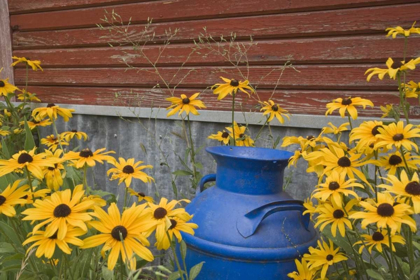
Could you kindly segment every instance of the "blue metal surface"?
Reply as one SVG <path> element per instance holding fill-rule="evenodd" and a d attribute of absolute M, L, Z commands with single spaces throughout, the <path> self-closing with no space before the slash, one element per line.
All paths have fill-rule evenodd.
<path fill-rule="evenodd" d="M 283 177 L 283 172 L 292 153 L 285 151 L 261 148 L 235 147 L 218 146 L 205 149 L 215 158 L 217 165 L 217 172 L 204 177 L 200 185 L 200 192 L 205 182 L 216 180 L 217 185 L 199 193 L 187 207 L 187 211 L 195 216 L 191 221 L 199 225 L 194 237 L 185 233 L 183 237 L 189 249 L 186 261 L 189 268 L 202 261 L 206 262 L 198 278 L 203 280 L 212 279 L 253 279 L 289 279 L 286 274 L 296 270 L 294 259 L 307 252 L 308 247 L 316 245 L 317 235 L 307 216 L 302 216 L 303 209 L 302 202 L 291 198 L 288 194 L 282 191 Z"/>

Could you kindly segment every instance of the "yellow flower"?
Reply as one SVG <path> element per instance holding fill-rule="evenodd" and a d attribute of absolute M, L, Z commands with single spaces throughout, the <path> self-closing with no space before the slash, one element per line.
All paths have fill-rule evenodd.
<path fill-rule="evenodd" d="M 379 160 L 373 161 L 371 162 L 374 164 L 380 167 L 381 167 L 387 171 L 389 175 L 393 175 L 397 172 L 398 168 L 405 168 L 405 164 L 400 152 L 398 151 L 397 151 L 384 156 L 381 156 Z M 417 164 L 420 164 L 420 157 L 418 156 L 411 156 L 408 152 L 404 154 L 405 161 L 410 169 L 412 170 L 416 170 L 417 168 Z"/>
<path fill-rule="evenodd" d="M 123 212 L 122 217 L 116 204 L 112 203 L 109 207 L 107 213 L 99 207 L 95 207 L 95 215 L 99 221 L 93 221 L 89 224 L 102 233 L 84 239 L 84 245 L 80 248 L 92 248 L 104 244 L 102 252 L 111 250 L 108 259 L 108 269 L 113 270 L 121 254 L 123 263 L 128 263 L 131 270 L 135 270 L 136 266 L 136 259 L 134 253 L 147 261 L 152 261 L 154 258 L 152 253 L 145 246 L 149 245 L 148 241 L 141 233 L 148 230 L 144 216 L 140 216 L 144 210 L 145 204 L 137 206 L 134 205 Z"/>
<path fill-rule="evenodd" d="M 254 90 L 250 85 L 249 87 L 249 82 L 250 81 L 246 80 L 244 82 L 233 79 L 228 79 L 223 77 L 219 77 L 226 83 L 222 83 L 216 84 L 212 87 L 213 91 L 214 94 L 218 94 L 218 100 L 225 98 L 228 94 L 232 95 L 232 94 L 236 95 L 237 91 L 239 90 L 245 93 L 250 97 L 250 93 L 245 90 L 249 90 L 252 94 Z"/>
<path fill-rule="evenodd" d="M 317 271 L 318 270 L 310 269 L 307 261 L 303 259 L 302 259 L 300 263 L 299 260 L 295 259 L 295 263 L 297 268 L 297 272 L 295 271 L 287 274 L 288 277 L 293 279 L 296 280 L 313 280 Z"/>
<path fill-rule="evenodd" d="M 368 83 L 374 75 L 378 75 L 379 80 L 382 80 L 386 74 L 388 74 L 390 78 L 394 79 L 395 80 L 398 73 L 403 72 L 409 69 L 410 70 L 414 70 L 416 66 L 416 64 L 420 63 L 420 59 L 419 58 L 415 59 L 411 59 L 409 62 L 405 63 L 405 61 L 401 61 L 401 66 L 394 68 L 391 66 L 395 63 L 394 62 L 391 57 L 387 59 L 386 66 L 389 68 L 385 69 L 377 68 L 378 67 L 368 69 L 365 73 L 365 75 L 369 73 L 370 71 L 370 73 L 367 78 Z"/>
<path fill-rule="evenodd" d="M 387 28 L 386 31 L 388 31 L 387 37 L 392 36 L 394 39 L 399 34 L 403 35 L 405 37 L 409 37 L 411 33 L 416 34 L 420 34 L 420 28 L 416 28 L 413 26 L 417 23 L 415 22 L 414 22 L 411 28 L 407 30 L 403 29 L 402 27 L 398 26 L 394 28 Z"/>
<path fill-rule="evenodd" d="M 80 140 L 83 138 L 85 142 L 88 138 L 88 137 L 86 133 L 81 131 L 73 130 L 69 131 L 67 131 L 60 134 L 60 136 L 68 142 L 74 138 L 75 137 Z"/>
<path fill-rule="evenodd" d="M 190 112 L 195 115 L 199 115 L 199 114 L 195 107 L 196 106 L 201 109 L 202 108 L 206 108 L 206 107 L 202 101 L 196 99 L 200 93 L 196 93 L 190 97 L 185 96 L 187 95 L 181 94 L 181 98 L 175 97 L 166 98 L 166 100 L 171 102 L 172 103 L 166 110 L 172 109 L 167 115 L 167 117 L 174 115 L 175 113 L 179 111 L 179 115 L 180 115 L 185 111 L 188 116 Z"/>
<path fill-rule="evenodd" d="M 3 214 L 9 217 L 12 217 L 16 215 L 16 211 L 14 207 L 15 205 L 20 204 L 26 204 L 27 200 L 23 198 L 26 194 L 27 189 L 28 191 L 29 185 L 25 185 L 19 188 L 18 187 L 21 182 L 21 180 L 17 180 L 11 185 L 9 184 L 0 195 L 0 214 Z"/>
<path fill-rule="evenodd" d="M 144 162 L 142 161 L 135 162 L 133 158 L 126 160 L 120 156 L 119 161 L 113 161 L 109 162 L 116 167 L 108 170 L 107 175 L 112 174 L 111 180 L 119 179 L 119 184 L 125 181 L 126 187 L 129 187 L 133 178 L 139 179 L 145 183 L 149 183 L 155 180 L 154 179 L 141 170 L 148 168 L 153 168 L 153 165 L 140 165 Z"/>
<path fill-rule="evenodd" d="M 245 134 L 246 128 L 245 126 L 239 126 L 235 120 L 234 125 L 234 129 L 230 128 L 232 127 L 228 127 L 224 128 L 228 131 L 229 131 L 229 135 L 231 138 L 235 138 L 236 147 L 237 146 L 245 146 L 250 147 L 254 146 L 254 142 L 249 136 Z"/>
<path fill-rule="evenodd" d="M 338 127 L 334 126 L 330 121 L 329 123 L 330 127 L 325 127 L 322 129 L 322 133 L 327 134 L 334 134 L 336 135 L 344 131 L 345 131 L 349 130 L 347 126 L 348 126 L 351 124 L 348 122 L 342 124 Z"/>
<path fill-rule="evenodd" d="M 31 60 L 27 58 L 23 57 L 19 57 L 13 56 L 12 58 L 16 60 L 16 61 L 11 64 L 11 66 L 14 66 L 21 62 L 26 64 L 30 66 L 35 71 L 37 71 L 39 68 L 42 72 L 43 70 L 40 65 L 42 61 L 36 60 Z"/>
<path fill-rule="evenodd" d="M 37 118 L 32 121 L 27 121 L 27 123 L 30 129 L 32 130 L 36 128 L 37 127 L 43 127 L 51 125 L 53 123 L 48 119 L 41 119 Z M 24 121 L 23 121 L 19 124 L 24 125 Z"/>
<path fill-rule="evenodd" d="M 34 208 L 29 208 L 22 212 L 23 215 L 27 215 L 21 220 L 38 221 L 44 220 L 33 228 L 34 233 L 44 226 L 46 226 L 44 234 L 45 237 L 50 237 L 57 233 L 57 239 L 62 240 L 65 238 L 68 230 L 68 225 L 79 228 L 86 232 L 87 228 L 85 222 L 92 220 L 90 214 L 85 212 L 95 203 L 92 201 L 81 201 L 84 195 L 84 191 L 78 191 L 76 188 L 71 195 L 71 190 L 67 189 L 63 191 L 58 191 L 43 200 L 36 200 L 33 204 Z"/>
<path fill-rule="evenodd" d="M 65 178 L 66 172 L 64 167 L 61 161 L 60 157 L 63 151 L 59 149 L 57 149 L 54 153 L 48 150 L 45 151 L 47 158 L 51 158 L 55 159 L 57 163 L 54 164 L 54 167 L 46 167 L 43 172 L 45 177 L 47 186 L 49 189 L 57 191 L 63 184 L 63 178 Z"/>
<path fill-rule="evenodd" d="M 19 89 L 15 86 L 9 83 L 8 82 L 8 77 L 7 79 L 1 80 L 0 81 L 0 96 L 6 96 L 10 93 L 14 93 L 14 92 Z"/>
<path fill-rule="evenodd" d="M 402 83 L 402 87 L 405 89 L 405 97 L 408 98 L 418 98 L 418 95 L 420 91 L 420 83 L 417 83 L 413 81 L 411 81 L 407 84 Z"/>
<path fill-rule="evenodd" d="M 137 192 L 134 190 L 130 188 L 128 188 L 128 190 L 129 194 L 138 198 L 138 202 L 144 201 L 149 202 L 154 202 L 154 199 L 152 197 L 148 196 L 146 196 L 146 194 L 142 192 Z"/>
<path fill-rule="evenodd" d="M 48 107 L 41 107 L 37 108 L 32 111 L 32 115 L 34 119 L 38 119 L 36 118 L 42 119 L 48 116 L 49 117 L 51 121 L 53 121 L 57 119 L 57 115 L 62 116 L 65 122 L 66 122 L 73 116 L 72 112 L 76 111 L 73 109 L 69 109 L 61 108 L 57 105 L 51 103 L 46 106 Z"/>
<path fill-rule="evenodd" d="M 0 129 L 0 135 L 2 136 L 6 136 L 10 134 L 10 131 Z"/>
<path fill-rule="evenodd" d="M 393 175 L 388 174 L 388 178 L 384 178 L 391 186 L 384 184 L 378 185 L 378 188 L 384 188 L 389 192 L 401 197 L 409 198 L 412 203 L 414 209 L 414 213 L 416 214 L 420 213 L 420 187 L 418 174 L 415 172 L 411 179 L 408 176 L 404 169 L 400 174 L 399 178 Z"/>
<path fill-rule="evenodd" d="M 228 145 L 230 140 L 229 133 L 224 130 L 222 131 L 218 131 L 217 134 L 210 134 L 212 135 L 208 136 L 208 139 L 218 140 L 219 141 L 226 145 Z"/>
<path fill-rule="evenodd" d="M 335 99 L 332 103 L 328 103 L 326 106 L 328 109 L 325 115 L 332 114 L 335 110 L 339 109 L 339 114 L 344 118 L 345 116 L 346 110 L 354 120 L 358 118 L 358 114 L 357 110 L 355 106 L 363 106 L 363 109 L 365 109 L 367 105 L 373 107 L 373 103 L 369 100 L 358 97 L 353 98 L 349 97 L 350 98 L 339 98 Z"/>
<path fill-rule="evenodd" d="M 41 100 L 40 99 L 36 97 L 36 95 L 29 92 L 24 89 L 22 89 L 20 94 L 18 94 L 18 99 L 22 101 L 29 101 L 33 102 L 33 101 L 37 102 L 41 102 Z"/>
<path fill-rule="evenodd" d="M 416 223 L 409 215 L 414 214 L 410 206 L 404 203 L 394 204 L 395 200 L 389 193 L 378 193 L 378 200 L 377 202 L 369 198 L 368 201 L 361 201 L 360 204 L 368 212 L 358 212 L 351 215 L 350 216 L 351 219 L 362 219 L 361 225 L 364 230 L 368 225 L 375 223 L 379 229 L 383 229 L 388 227 L 391 229 L 391 233 L 394 234 L 400 231 L 402 223 L 406 224 L 411 227 L 412 231 L 417 231 Z"/>
<path fill-rule="evenodd" d="M 337 204 L 333 201 L 332 203 L 325 203 L 320 206 L 318 210 L 320 214 L 316 219 L 317 221 L 314 227 L 320 226 L 321 233 L 327 225 L 331 224 L 331 232 L 334 238 L 336 235 L 337 227 L 342 237 L 346 236 L 345 235 L 345 229 L 346 225 L 349 229 L 352 229 L 352 224 L 347 217 L 355 211 L 351 211 L 351 210 L 355 203 L 355 200 L 352 200 L 343 208 L 342 204 Z"/>
<path fill-rule="evenodd" d="M 382 244 L 388 247 L 390 247 L 389 240 L 388 231 L 385 229 L 375 232 L 371 235 L 367 234 L 363 234 L 361 235 L 364 239 L 364 241 L 360 240 L 354 243 L 354 245 L 362 244 L 359 249 L 359 254 L 362 254 L 363 250 L 365 246 L 369 248 L 368 249 L 369 253 L 372 253 L 372 249 L 375 247 L 378 252 L 382 253 Z M 395 243 L 399 243 L 403 245 L 405 244 L 405 239 L 400 235 L 395 234 L 397 235 L 391 235 L 392 249 L 392 251 L 396 251 L 394 244 Z"/>
<path fill-rule="evenodd" d="M 69 226 L 67 231 L 63 239 L 59 240 L 56 233 L 51 236 L 47 237 L 44 231 L 38 231 L 32 234 L 32 236 L 25 240 L 21 245 L 26 245 L 30 243 L 36 242 L 30 246 L 27 251 L 28 252 L 35 247 L 38 247 L 35 255 L 40 259 L 43 255 L 48 259 L 52 258 L 54 254 L 57 245 L 61 250 L 63 252 L 67 254 L 71 254 L 71 249 L 68 244 L 72 244 L 78 246 L 83 246 L 83 241 L 78 238 L 76 238 L 86 233 L 83 230 Z"/>
<path fill-rule="evenodd" d="M 49 158 L 46 158 L 46 154 L 42 153 L 35 155 L 35 148 L 29 152 L 25 151 L 21 151 L 13 155 L 11 159 L 7 160 L 0 160 L 0 177 L 13 172 L 22 172 L 22 169 L 27 168 L 29 172 L 31 172 L 36 178 L 40 179 L 44 178 L 43 177 L 42 167 L 53 167 L 57 160 Z"/>
<path fill-rule="evenodd" d="M 114 151 L 110 151 L 102 153 L 105 149 L 106 148 L 103 148 L 99 149 L 94 152 L 92 152 L 89 148 L 85 148 L 79 152 L 75 152 L 71 151 L 64 155 L 63 159 L 72 161 L 76 166 L 76 168 L 83 168 L 86 164 L 91 167 L 95 166 L 97 161 L 98 163 L 99 161 L 102 165 L 104 161 L 108 161 L 106 162 L 111 163 L 115 161 L 114 157 L 107 155 L 111 153 L 115 153 Z"/>
<path fill-rule="evenodd" d="M 418 151 L 418 146 L 412 141 L 408 139 L 420 137 L 420 128 L 413 128 L 413 124 L 404 125 L 403 121 L 400 121 L 396 124 L 392 123 L 387 126 L 377 128 L 380 133 L 375 136 L 380 139 L 375 146 L 376 148 L 385 147 L 390 150 L 394 145 L 398 150 L 402 145 L 406 150 L 411 151 L 413 146 L 416 151 Z"/>
<path fill-rule="evenodd" d="M 380 133 L 378 130 L 379 128 L 383 128 L 383 123 L 380 121 L 364 121 L 359 127 L 353 128 L 353 129 L 350 134 L 350 138 L 349 139 L 350 143 L 356 140 L 360 140 L 357 143 L 356 150 L 360 151 L 368 147 L 374 148 L 375 143 L 379 140 L 376 136 Z"/>
<path fill-rule="evenodd" d="M 336 263 L 347 260 L 347 257 L 343 254 L 339 252 L 339 248 L 334 249 L 333 241 L 329 240 L 329 245 L 324 241 L 321 243 L 318 239 L 318 248 L 309 247 L 309 254 L 304 254 L 304 260 L 308 262 L 310 269 L 317 269 L 322 267 L 321 274 L 321 279 L 325 279 L 326 274 L 329 267 Z"/>
<path fill-rule="evenodd" d="M 384 114 L 380 117 L 383 118 L 384 118 L 390 115 L 390 113 L 394 111 L 393 109 L 393 105 L 387 105 L 384 107 L 385 106 L 380 106 L 380 108 L 383 113 Z"/>
<path fill-rule="evenodd" d="M 194 229 L 198 229 L 198 225 L 193 223 L 188 223 L 187 224 L 188 220 L 185 221 L 177 217 L 171 217 L 170 219 L 171 225 L 168 229 L 166 234 L 163 237 L 163 239 L 156 242 L 155 246 L 156 246 L 158 250 L 166 250 L 170 247 L 172 239 L 173 239 L 173 235 L 175 235 L 179 243 L 182 241 L 182 237 L 180 232 L 184 232 L 189 234 L 194 235 Z"/>
<path fill-rule="evenodd" d="M 41 144 L 43 144 L 47 146 L 49 150 L 50 150 L 53 152 L 60 146 L 70 145 L 69 144 L 69 143 L 64 141 L 61 136 L 57 137 L 53 134 L 41 139 Z"/>
<path fill-rule="evenodd" d="M 283 109 L 278 105 L 273 102 L 272 100 L 268 100 L 268 102 L 266 101 L 263 102 L 264 106 L 260 109 L 260 111 L 264 111 L 263 115 L 265 115 L 269 114 L 269 117 L 267 121 L 270 122 L 272 121 L 274 117 L 276 117 L 280 123 L 284 124 L 284 120 L 283 116 L 287 117 L 290 121 L 290 118 L 288 114 L 288 111 Z"/>

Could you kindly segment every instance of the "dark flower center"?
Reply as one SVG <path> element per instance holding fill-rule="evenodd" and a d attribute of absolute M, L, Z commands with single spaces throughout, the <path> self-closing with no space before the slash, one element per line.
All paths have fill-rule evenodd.
<path fill-rule="evenodd" d="M 70 131 L 74 133 L 75 133 L 79 132 L 78 131 L 74 129 L 72 130 Z"/>
<path fill-rule="evenodd" d="M 315 138 L 314 136 L 310 135 L 308 137 L 307 135 L 307 140 L 311 140 Z"/>
<path fill-rule="evenodd" d="M 392 68 L 397 69 L 404 65 L 405 63 L 405 61 L 401 61 L 397 60 L 399 61 L 395 61 L 392 66 Z"/>
<path fill-rule="evenodd" d="M 164 218 L 167 214 L 167 210 L 164 208 L 161 207 L 157 208 L 154 212 L 154 218 L 156 219 L 160 219 Z"/>
<path fill-rule="evenodd" d="M 351 166 L 351 162 L 349 158 L 344 156 L 345 157 L 341 157 L 338 161 L 339 162 L 337 162 L 340 167 L 349 167 Z"/>
<path fill-rule="evenodd" d="M 335 219 L 339 219 L 343 218 L 345 213 L 341 210 L 339 209 L 338 209 L 333 212 L 333 216 Z"/>
<path fill-rule="evenodd" d="M 342 101 L 342 105 L 348 105 L 352 104 L 352 102 L 351 98 L 346 98 L 348 99 L 343 99 Z"/>
<path fill-rule="evenodd" d="M 184 98 L 183 100 L 182 98 L 182 103 L 185 104 L 189 104 L 190 102 L 189 98 Z"/>
<path fill-rule="evenodd" d="M 389 159 L 388 161 L 390 165 L 397 165 L 401 163 L 402 163 L 402 158 L 400 156 L 396 155 L 392 155 Z"/>
<path fill-rule="evenodd" d="M 221 136 L 223 138 L 228 138 L 229 137 L 229 133 L 227 132 L 223 132 Z"/>
<path fill-rule="evenodd" d="M 243 138 L 244 136 L 244 134 L 240 134 L 239 137 L 239 138 Z"/>
<path fill-rule="evenodd" d="M 276 105 L 274 105 L 270 108 L 275 112 L 279 111 L 278 110 L 278 106 Z"/>
<path fill-rule="evenodd" d="M 396 141 L 400 141 L 404 139 L 404 135 L 402 134 L 396 134 L 393 136 L 393 140 Z"/>
<path fill-rule="evenodd" d="M 21 197 L 21 199 L 27 199 L 28 197 L 28 195 L 24 195 L 26 196 Z"/>
<path fill-rule="evenodd" d="M 84 149 L 79 153 L 80 158 L 81 157 L 86 157 L 84 158 L 92 157 L 93 155 L 92 151 L 88 148 Z"/>
<path fill-rule="evenodd" d="M 0 87 L 5 87 L 5 83 L 4 82 L 0 80 Z"/>
<path fill-rule="evenodd" d="M 49 108 L 55 106 L 57 106 L 53 103 L 50 103 L 46 106 Z"/>
<path fill-rule="evenodd" d="M 4 196 L 0 195 L 0 206 L 4 204 L 6 200 L 6 198 Z"/>
<path fill-rule="evenodd" d="M 18 163 L 20 164 L 29 163 L 33 161 L 33 157 L 27 153 L 22 153 L 18 158 Z"/>
<path fill-rule="evenodd" d="M 377 208 L 377 214 L 383 217 L 389 217 L 393 215 L 394 213 L 394 207 L 388 203 L 381 203 Z"/>
<path fill-rule="evenodd" d="M 134 173 L 134 169 L 131 165 L 128 165 L 124 166 L 124 167 L 122 171 L 124 172 L 122 173 L 130 174 Z"/>
<path fill-rule="evenodd" d="M 138 192 L 137 195 L 141 197 L 145 197 L 145 194 L 142 192 Z"/>
<path fill-rule="evenodd" d="M 413 181 L 413 182 L 408 183 L 405 188 L 405 190 L 408 194 L 416 196 L 420 195 L 420 184 L 417 182 Z"/>
<path fill-rule="evenodd" d="M 384 128 L 380 125 L 378 125 L 374 127 L 371 132 L 373 136 L 377 136 L 375 135 L 379 134 L 381 133 L 377 130 L 380 128 Z"/>
<path fill-rule="evenodd" d="M 326 256 L 327 261 L 329 261 L 333 260 L 334 256 L 330 254 Z"/>
<path fill-rule="evenodd" d="M 57 239 L 58 231 L 58 229 L 53 235 L 48 238 L 50 239 Z"/>
<path fill-rule="evenodd" d="M 57 206 L 56 206 L 53 213 L 56 218 L 65 217 L 66 217 L 71 214 L 71 210 L 69 206 L 65 204 L 61 204 Z"/>
<path fill-rule="evenodd" d="M 171 225 L 169 228 L 169 230 L 175 228 L 177 224 L 177 221 L 172 219 L 170 219 Z"/>
<path fill-rule="evenodd" d="M 120 241 L 121 241 L 120 234 L 121 232 L 122 238 L 124 241 L 128 234 L 128 233 L 126 228 L 123 226 L 117 226 L 113 228 L 111 232 L 111 235 L 115 240 Z"/>
<path fill-rule="evenodd" d="M 383 234 L 379 232 L 375 232 L 372 236 L 372 239 L 375 241 L 380 241 L 384 240 L 384 238 Z"/>
<path fill-rule="evenodd" d="M 329 190 L 333 190 L 332 191 L 336 190 L 340 188 L 340 186 L 338 182 L 332 181 L 334 182 L 330 182 L 328 186 Z"/>
<path fill-rule="evenodd" d="M 230 81 L 230 85 L 235 87 L 239 86 L 239 82 L 237 80 L 233 79 Z"/>

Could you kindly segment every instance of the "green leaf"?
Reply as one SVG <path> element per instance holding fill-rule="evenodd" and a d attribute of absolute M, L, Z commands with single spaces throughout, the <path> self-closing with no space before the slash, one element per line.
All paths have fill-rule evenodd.
<path fill-rule="evenodd" d="M 417 242 L 413 241 L 412 244 L 415 246 L 413 247 L 417 247 L 415 248 L 420 251 L 420 244 Z"/>
<path fill-rule="evenodd" d="M 194 174 L 191 171 L 187 170 L 177 170 L 171 173 L 174 175 L 179 176 L 191 176 Z"/>
<path fill-rule="evenodd" d="M 367 269 L 366 271 L 369 276 L 374 279 L 379 280 L 384 280 L 384 279 L 381 274 L 380 274 L 372 269 Z"/>
<path fill-rule="evenodd" d="M 172 273 L 168 276 L 168 280 L 175 280 L 180 278 L 181 276 L 181 272 L 177 271 Z"/>
<path fill-rule="evenodd" d="M 279 144 L 281 139 L 280 136 L 278 136 L 275 141 L 273 145 L 273 149 L 276 149 L 278 145 Z"/>
<path fill-rule="evenodd" d="M 24 122 L 26 137 L 24 147 L 25 150 L 28 151 L 32 150 L 35 146 L 35 142 L 33 137 L 32 132 L 27 123 L 26 117 L 24 118 Z"/>
<path fill-rule="evenodd" d="M 187 252 L 187 247 L 185 242 L 183 241 L 185 240 L 181 240 L 180 246 L 180 250 L 181 256 L 183 260 L 186 258 Z"/>
<path fill-rule="evenodd" d="M 196 168 L 199 169 L 203 169 L 203 165 L 201 163 L 197 162 L 198 163 L 195 163 Z"/>
<path fill-rule="evenodd" d="M 192 267 L 189 274 L 189 278 L 190 280 L 194 280 L 199 274 L 201 270 L 204 263 L 205 262 L 200 262 L 200 263 Z"/>
<path fill-rule="evenodd" d="M 8 149 L 7 144 L 4 140 L 3 138 L 1 142 L 2 144 L 2 152 L 6 158 L 6 159 L 10 159 L 11 157 L 10 153 Z"/>
<path fill-rule="evenodd" d="M 416 266 L 412 273 L 410 275 L 409 280 L 417 279 L 417 277 L 420 272 L 420 266 Z"/>
<path fill-rule="evenodd" d="M 113 271 L 110 270 L 106 267 L 102 266 L 102 276 L 104 280 L 111 280 L 115 279 L 114 276 L 114 275 Z"/>
<path fill-rule="evenodd" d="M 22 252 L 23 250 L 23 248 L 15 230 L 6 223 L 2 221 L 0 221 L 0 232 L 7 237 L 10 241 L 14 243 L 17 248 L 22 248 Z"/>
<path fill-rule="evenodd" d="M 143 152 L 147 155 L 147 151 L 145 147 L 141 142 L 140 145 L 140 146 Z"/>
<path fill-rule="evenodd" d="M 178 193 L 177 187 L 175 181 L 172 181 L 172 187 L 175 197 L 176 199 L 178 195 Z"/>
<path fill-rule="evenodd" d="M 15 252 L 14 248 L 13 247 L 10 243 L 4 242 L 0 242 L 0 253 L 11 253 Z"/>

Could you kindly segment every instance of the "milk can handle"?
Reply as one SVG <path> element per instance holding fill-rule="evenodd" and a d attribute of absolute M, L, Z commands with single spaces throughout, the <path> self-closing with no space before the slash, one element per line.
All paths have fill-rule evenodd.
<path fill-rule="evenodd" d="M 198 188 L 196 190 L 196 195 L 197 195 L 203 191 L 205 183 L 213 181 L 216 181 L 216 174 L 208 174 L 201 178 Z"/>
<path fill-rule="evenodd" d="M 287 200 L 283 201 L 280 201 L 269 203 L 252 210 L 243 216 L 239 217 L 236 224 L 238 232 L 245 238 L 246 238 L 254 234 L 257 229 L 262 221 L 269 216 L 274 213 L 282 211 L 288 211 L 297 210 L 303 213 L 305 209 L 302 201 L 296 200 Z M 310 220 L 310 214 L 303 215 L 302 213 L 301 220 L 305 229 L 309 231 L 308 228 Z"/>

